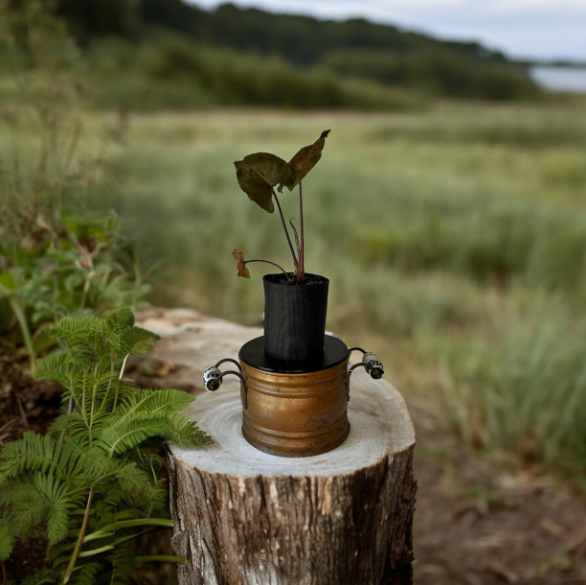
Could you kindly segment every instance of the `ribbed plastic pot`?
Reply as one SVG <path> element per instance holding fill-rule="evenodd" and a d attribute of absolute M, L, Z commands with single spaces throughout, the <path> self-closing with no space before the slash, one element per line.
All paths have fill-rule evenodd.
<path fill-rule="evenodd" d="M 328 301 L 329 279 L 319 275 L 306 273 L 306 284 L 287 284 L 282 273 L 280 274 L 268 274 L 263 277 L 263 282 L 265 299 L 264 324 L 265 354 L 271 358 L 291 361 L 314 360 L 323 353 Z"/>

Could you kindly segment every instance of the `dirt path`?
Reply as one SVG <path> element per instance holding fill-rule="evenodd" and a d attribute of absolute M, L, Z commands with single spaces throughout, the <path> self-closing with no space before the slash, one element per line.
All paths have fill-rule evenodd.
<path fill-rule="evenodd" d="M 441 430 L 437 420 L 424 409 L 411 403 L 411 412 L 418 432 L 415 471 L 418 482 L 418 501 L 415 520 L 416 585 L 446 585 L 450 584 L 491 585 L 507 583 L 556 585 L 586 583 L 586 500 L 573 492 L 570 487 L 536 469 L 524 470 L 503 462 L 491 463 L 476 456 L 461 446 L 455 437 Z"/>

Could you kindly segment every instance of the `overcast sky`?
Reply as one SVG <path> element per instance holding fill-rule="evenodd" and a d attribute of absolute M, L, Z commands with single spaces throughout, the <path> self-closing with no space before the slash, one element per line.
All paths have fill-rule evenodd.
<path fill-rule="evenodd" d="M 349 17 L 362 16 L 374 21 L 390 23 L 406 28 L 431 33 L 439 37 L 447 38 L 479 40 L 491 48 L 497 48 L 514 57 L 586 59 L 586 0 L 322 0 L 231 0 L 236 4 L 243 6 L 254 6 L 277 12 L 313 15 L 322 18 L 344 19 Z M 193 3 L 209 8 L 225 2 L 216 0 L 187 0 Z"/>

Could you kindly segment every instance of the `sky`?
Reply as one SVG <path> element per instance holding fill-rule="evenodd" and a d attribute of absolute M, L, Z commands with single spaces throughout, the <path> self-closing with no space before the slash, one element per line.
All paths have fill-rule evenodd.
<path fill-rule="evenodd" d="M 498 49 L 515 58 L 562 59 L 586 60 L 586 0 L 320 0 L 230 0 L 235 4 L 242 6 L 252 6 L 278 12 L 313 15 L 320 18 L 343 19 L 354 17 L 364 17 L 375 22 L 388 23 L 407 29 L 428 33 L 441 38 L 476 40 L 493 49 Z M 227 0 L 187 0 L 202 7 L 212 8 Z"/>

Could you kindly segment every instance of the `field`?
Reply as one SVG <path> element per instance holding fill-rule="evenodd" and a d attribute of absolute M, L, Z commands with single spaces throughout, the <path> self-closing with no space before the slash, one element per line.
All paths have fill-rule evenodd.
<path fill-rule="evenodd" d="M 584 164 L 586 120 L 580 99 L 557 104 L 496 106 L 443 103 L 425 112 L 372 114 L 230 110 L 124 116 L 90 113 L 83 119 L 88 156 L 104 159 L 100 177 L 91 178 L 91 206 L 113 206 L 121 217 L 140 276 L 154 284 L 152 303 L 188 306 L 248 325 L 259 321 L 262 313 L 262 265 L 251 265 L 252 280 L 238 279 L 231 251 L 238 247 L 250 258 L 264 258 L 289 266 L 288 251 L 278 216 L 266 214 L 238 189 L 232 162 L 261 149 L 288 158 L 327 128 L 332 129 L 322 161 L 305 181 L 307 268 L 332 279 L 328 328 L 341 333 L 349 344 L 370 347 L 384 359 L 390 379 L 406 394 L 429 405 L 471 446 L 490 452 L 506 451 L 523 461 L 542 461 L 581 482 L 580 468 L 586 459 L 586 432 L 580 407 L 586 398 L 584 293 L 586 289 L 586 168 Z M 18 126 L 19 163 L 26 170 L 39 146 L 34 123 L 29 119 Z M 297 218 L 297 194 L 285 192 L 281 197 L 286 217 Z M 0 134 L 2 161 L 10 162 L 10 132 Z"/>
<path fill-rule="evenodd" d="M 152 284 L 152 304 L 189 307 L 245 324 L 258 324 L 262 313 L 261 264 L 250 265 L 252 279 L 238 279 L 232 249 L 239 248 L 250 258 L 265 258 L 291 267 L 278 215 L 267 215 L 238 188 L 232 162 L 253 151 L 268 150 L 286 159 L 331 127 L 323 159 L 304 182 L 308 270 L 326 275 L 332 280 L 328 328 L 341 334 L 348 343 L 374 350 L 384 360 L 388 378 L 406 395 L 419 434 L 415 469 L 419 487 L 415 526 L 416 584 L 461 582 L 496 585 L 502 581 L 553 584 L 584 581 L 584 502 L 578 491 L 586 489 L 586 430 L 582 408 L 586 399 L 586 316 L 583 305 L 586 288 L 586 117 L 583 98 L 557 98 L 538 104 L 493 105 L 439 102 L 422 109 L 390 113 L 306 112 L 248 109 L 119 114 L 75 106 L 75 90 L 51 78 L 25 85 L 27 99 L 11 107 L 4 102 L 0 124 L 0 199 L 4 231 L 16 217 L 24 227 L 20 256 L 2 258 L 9 269 L 35 253 L 36 238 L 48 229 L 45 214 L 66 218 L 67 230 L 55 224 L 64 257 L 68 240 L 88 229 L 99 240 L 104 232 L 96 227 L 110 206 L 121 216 L 125 241 L 110 248 L 118 261 L 133 269 L 137 281 Z M 46 284 L 58 275 L 44 270 L 42 257 L 38 276 L 19 297 L 28 306 L 27 317 L 34 322 L 38 300 L 60 287 Z M 62 273 L 63 295 L 73 301 L 84 285 L 78 274 Z M 285 192 L 281 197 L 286 216 L 298 223 L 297 194 Z M 109 267 L 95 285 L 117 302 L 128 302 L 108 282 Z M 44 422 L 56 413 L 57 403 L 39 407 Z M 93 209 L 97 223 L 88 222 L 90 215 L 79 207 Z M 58 210 L 73 200 L 70 216 Z"/>
<path fill-rule="evenodd" d="M 441 104 L 426 112 L 389 114 L 291 113 L 252 110 L 139 115 L 116 122 L 99 114 L 90 118 L 89 133 L 114 123 L 122 144 L 112 146 L 96 194 L 98 205 L 112 204 L 122 217 L 129 240 L 140 253 L 142 274 L 154 284 L 153 303 L 191 306 L 208 313 L 247 324 L 258 322 L 262 312 L 261 265 L 251 265 L 252 280 L 238 279 L 231 251 L 238 247 L 250 258 L 265 258 L 288 266 L 288 250 L 277 215 L 267 215 L 238 189 L 232 162 L 251 152 L 266 150 L 287 159 L 329 127 L 332 131 L 322 161 L 304 182 L 308 270 L 327 275 L 332 281 L 328 328 L 341 333 L 348 343 L 367 346 L 382 355 L 391 379 L 402 391 L 433 406 L 467 443 L 484 450 L 509 452 L 524 461 L 540 460 L 574 477 L 586 458 L 586 432 L 580 407 L 586 398 L 584 294 L 586 290 L 586 169 L 584 162 L 586 116 L 580 100 L 568 103 L 524 106 Z M 286 192 L 281 197 L 286 217 L 297 218 L 297 196 Z M 122 193 L 113 201 L 110 192 Z"/>

